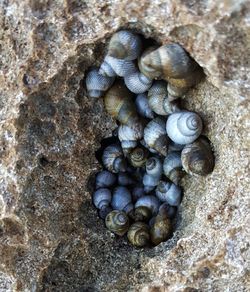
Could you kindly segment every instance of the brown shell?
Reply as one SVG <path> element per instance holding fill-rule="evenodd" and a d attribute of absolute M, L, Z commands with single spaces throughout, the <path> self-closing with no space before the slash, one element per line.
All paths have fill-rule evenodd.
<path fill-rule="evenodd" d="M 155 245 L 157 245 L 164 241 L 165 241 L 171 236 L 172 230 L 172 225 L 170 220 L 167 216 L 160 214 L 158 214 L 155 218 L 154 223 L 150 230 L 151 242 Z"/>
<path fill-rule="evenodd" d="M 116 210 L 113 210 L 106 216 L 105 221 L 106 227 L 112 232 L 120 236 L 123 236 L 127 231 L 129 227 L 129 219 L 125 212 Z M 118 220 L 121 218 L 123 220 Z"/>
<path fill-rule="evenodd" d="M 150 239 L 149 228 L 147 224 L 142 222 L 135 222 L 135 223 L 131 225 L 128 231 L 127 236 L 130 243 L 135 246 L 140 247 L 146 246 L 149 243 Z"/>
<path fill-rule="evenodd" d="M 130 162 L 132 166 L 137 167 L 143 167 L 146 163 L 148 155 L 148 151 L 144 148 L 140 147 L 136 147 L 138 148 L 133 149 L 130 154 Z"/>

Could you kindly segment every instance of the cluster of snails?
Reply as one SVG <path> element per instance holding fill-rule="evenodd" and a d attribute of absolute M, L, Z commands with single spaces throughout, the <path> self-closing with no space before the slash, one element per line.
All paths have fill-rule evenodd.
<path fill-rule="evenodd" d="M 102 156 L 102 162 L 104 169 L 96 175 L 93 203 L 98 210 L 99 217 L 105 220 L 106 227 L 115 234 L 122 236 L 126 234 L 129 241 L 135 246 L 140 247 L 158 244 L 170 238 L 173 228 L 173 223 L 183 196 L 183 192 L 180 186 L 180 181 L 186 172 L 192 175 L 206 175 L 214 169 L 214 157 L 209 141 L 205 136 L 201 136 L 203 125 L 201 118 L 197 113 L 181 109 L 179 98 L 203 78 L 203 70 L 199 66 L 180 45 L 174 43 L 156 47 L 143 48 L 141 36 L 129 31 L 123 30 L 114 34 L 109 43 L 107 54 L 100 68 L 91 68 L 86 77 L 86 87 L 89 97 L 103 97 L 105 109 L 118 122 L 118 128 L 114 132 L 115 142 L 103 149 Z"/>

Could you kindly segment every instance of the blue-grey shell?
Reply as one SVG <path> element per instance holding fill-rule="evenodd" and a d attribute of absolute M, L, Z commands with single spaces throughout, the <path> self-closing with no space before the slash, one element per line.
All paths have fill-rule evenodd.
<path fill-rule="evenodd" d="M 163 172 L 163 168 L 161 160 L 157 157 L 151 157 L 147 160 L 146 165 L 146 171 L 150 176 L 154 176 L 155 177 L 160 178 Z"/>
<path fill-rule="evenodd" d="M 96 188 L 102 188 L 109 187 L 114 185 L 116 181 L 116 177 L 115 174 L 111 173 L 110 171 L 104 170 L 100 172 L 96 175 Z"/>
<path fill-rule="evenodd" d="M 114 58 L 110 56 L 106 56 L 103 63 L 101 65 L 99 73 L 105 76 L 110 76 L 110 75 L 114 76 L 117 75 L 121 77 L 124 77 L 129 75 L 132 74 L 137 71 L 136 67 L 133 61 L 129 61 L 120 59 Z"/>
<path fill-rule="evenodd" d="M 118 145 L 117 144 L 113 144 L 105 148 L 102 156 L 102 160 L 105 167 L 106 168 L 110 171 L 116 173 L 117 173 L 120 171 L 126 171 L 126 164 L 124 159 L 123 154 L 122 148 Z"/>
<path fill-rule="evenodd" d="M 111 205 L 114 210 L 122 210 L 126 212 L 126 213 L 132 210 L 133 209 L 132 198 L 130 191 L 125 187 L 123 186 L 119 186 L 114 189 Z"/>
<path fill-rule="evenodd" d="M 153 216 L 157 214 L 160 206 L 160 202 L 158 198 L 152 195 L 147 195 L 140 198 L 139 198 L 135 204 L 135 208 L 142 207 L 142 206 L 145 207 L 149 208 L 151 211 Z"/>
<path fill-rule="evenodd" d="M 128 173 L 122 172 L 121 171 L 118 175 L 118 185 L 123 186 L 127 186 L 131 185 L 135 183 L 135 180 L 132 178 L 131 177 Z"/>
<path fill-rule="evenodd" d="M 130 91 L 136 94 L 144 93 L 151 87 L 152 83 L 152 79 L 150 79 L 140 72 L 138 71 L 134 73 L 126 76 L 125 76 L 124 80 L 127 87 Z"/>
<path fill-rule="evenodd" d="M 97 68 L 94 68 L 88 72 L 86 78 L 86 86 L 88 93 L 89 96 L 92 97 L 101 97 L 105 91 L 106 91 L 110 88 L 114 81 L 114 78 L 112 77 L 107 77 L 100 74 L 99 73 Z"/>
<path fill-rule="evenodd" d="M 111 201 L 111 191 L 109 189 L 105 188 L 101 188 L 97 190 L 93 193 L 93 203 L 97 209 L 100 209 L 104 207 L 109 205 Z"/>
<path fill-rule="evenodd" d="M 179 152 L 172 152 L 167 155 L 167 156 L 164 160 L 163 166 L 163 170 L 164 174 L 168 177 L 170 173 L 173 169 L 180 168 L 182 168 L 181 153 Z"/>
<path fill-rule="evenodd" d="M 140 197 L 144 196 L 145 194 L 144 188 L 141 186 L 136 186 L 138 187 L 134 187 L 132 190 L 132 195 L 133 201 L 137 201 Z"/>
<path fill-rule="evenodd" d="M 141 116 L 146 118 L 153 119 L 154 117 L 154 113 L 150 107 L 149 106 L 148 100 L 146 94 L 145 93 L 137 95 L 135 102 L 136 107 L 137 111 Z"/>
<path fill-rule="evenodd" d="M 143 180 L 144 190 L 147 194 L 148 193 L 154 189 L 158 184 L 160 179 L 160 177 L 152 176 L 146 173 L 145 175 L 144 173 Z"/>
<path fill-rule="evenodd" d="M 179 206 L 181 202 L 182 195 L 182 191 L 181 188 L 173 183 L 172 183 L 161 181 L 158 185 L 155 192 L 157 197 L 163 202 L 167 202 L 169 205 L 174 206 Z"/>

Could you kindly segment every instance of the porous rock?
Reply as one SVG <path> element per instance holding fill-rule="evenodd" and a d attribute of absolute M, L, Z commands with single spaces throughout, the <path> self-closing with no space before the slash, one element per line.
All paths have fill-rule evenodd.
<path fill-rule="evenodd" d="M 249 6 L 248 0 L 236 1 L 192 1 L 180 0 L 136 1 L 124 0 L 102 1 L 58 0 L 1 1 L 0 119 L 0 291 L 195 291 L 247 291 L 249 261 L 248 218 L 249 142 L 247 138 L 249 115 Z M 182 184 L 185 192 L 175 233 L 172 239 L 152 249 L 137 250 L 122 239 L 118 239 L 105 229 L 91 202 L 92 176 L 100 167 L 95 157 L 101 139 L 110 135 L 116 124 L 104 111 L 102 100 L 88 99 L 83 87 L 84 71 L 92 64 L 99 65 L 104 55 L 106 42 L 115 31 L 122 28 L 128 28 L 164 43 L 173 41 L 181 44 L 204 69 L 207 78 L 188 93 L 184 100 L 185 108 L 199 112 L 205 122 L 205 133 L 213 144 L 216 160 L 215 169 L 211 175 L 199 178 L 187 176 Z"/>

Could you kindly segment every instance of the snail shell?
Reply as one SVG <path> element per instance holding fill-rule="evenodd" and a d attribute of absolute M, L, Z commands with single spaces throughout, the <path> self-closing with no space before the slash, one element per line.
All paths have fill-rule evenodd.
<path fill-rule="evenodd" d="M 112 211 L 112 209 L 109 205 L 107 206 L 103 206 L 100 210 L 99 208 L 98 214 L 101 219 L 105 220 L 106 216 Z"/>
<path fill-rule="evenodd" d="M 146 56 L 150 53 L 154 51 L 159 47 L 156 46 L 150 46 L 152 47 L 148 47 L 142 54 L 138 61 L 138 65 L 140 72 L 141 72 L 146 76 L 151 79 L 154 79 L 155 77 L 155 75 L 151 72 L 153 69 L 153 73 L 154 73 L 154 69 L 149 68 L 148 66 L 144 66 L 146 65 L 142 62 L 145 56 Z"/>
<path fill-rule="evenodd" d="M 94 68 L 89 71 L 86 77 L 86 86 L 88 93 L 89 96 L 92 97 L 101 97 L 105 91 L 106 91 L 110 88 L 114 81 L 114 79 L 113 77 L 109 77 L 103 76 L 102 75 L 98 73 L 98 69 L 96 68 Z"/>
<path fill-rule="evenodd" d="M 144 131 L 144 139 L 146 143 L 149 147 L 154 149 L 159 153 L 164 156 L 166 156 L 168 147 L 169 140 L 166 133 L 165 122 L 161 118 L 157 117 L 149 122 L 145 128 Z"/>
<path fill-rule="evenodd" d="M 127 171 L 126 170 L 127 165 L 125 160 L 124 159 L 122 149 L 119 145 L 114 144 L 105 148 L 103 153 L 102 160 L 105 167 L 106 168 L 110 171 L 115 173 Z"/>
<path fill-rule="evenodd" d="M 144 191 L 147 193 L 151 192 L 158 184 L 160 179 L 160 177 L 154 176 L 152 176 L 146 173 L 145 175 L 144 173 L 143 179 Z"/>
<path fill-rule="evenodd" d="M 186 111 L 182 111 L 180 112 L 174 113 L 169 116 L 167 121 L 166 126 L 167 133 L 170 139 L 176 143 L 181 144 L 187 144 L 191 143 L 197 139 L 201 133 L 202 131 L 203 126 L 202 125 L 202 121 L 198 114 L 197 114 L 193 112 Z"/>
<path fill-rule="evenodd" d="M 131 178 L 129 174 L 122 172 L 121 171 L 118 175 L 118 184 L 121 186 L 126 186 L 133 185 L 135 182 L 135 180 Z"/>
<path fill-rule="evenodd" d="M 149 53 L 144 55 L 141 59 L 141 64 L 142 72 L 149 77 L 153 79 L 155 78 L 162 77 L 167 80 L 170 78 L 184 78 L 196 69 L 198 65 L 194 60 L 190 58 L 186 52 L 180 45 L 174 43 L 165 45 L 164 45 L 153 51 Z"/>
<path fill-rule="evenodd" d="M 110 204 L 112 195 L 111 194 L 110 190 L 106 188 L 101 188 L 97 190 L 93 193 L 93 203 L 97 209 L 100 209 L 104 207 L 104 206 L 108 206 Z"/>
<path fill-rule="evenodd" d="M 111 203 L 112 208 L 116 210 L 121 210 L 126 212 L 127 213 L 128 213 L 133 210 L 133 207 L 131 194 L 129 190 L 125 187 L 123 186 L 119 186 L 114 189 L 112 200 Z"/>
<path fill-rule="evenodd" d="M 149 106 L 148 100 L 146 94 L 138 94 L 136 98 L 135 103 L 137 111 L 141 116 L 147 118 L 152 119 L 154 118 L 154 114 L 152 110 Z"/>
<path fill-rule="evenodd" d="M 147 195 L 138 199 L 136 203 L 135 204 L 135 217 L 137 220 L 138 221 L 145 221 L 149 220 L 151 216 L 155 216 L 158 212 L 160 206 L 160 202 L 157 197 L 156 197 L 152 195 Z"/>
<path fill-rule="evenodd" d="M 149 229 L 148 225 L 142 222 L 134 222 L 130 227 L 127 234 L 128 239 L 131 244 L 137 247 L 141 247 L 145 246 L 149 243 L 150 239 L 150 236 Z"/>
<path fill-rule="evenodd" d="M 134 187 L 132 191 L 132 197 L 133 201 L 136 201 L 140 198 L 145 195 L 144 188 L 141 186 L 136 186 L 138 187 Z"/>
<path fill-rule="evenodd" d="M 182 195 L 182 191 L 181 188 L 173 183 L 166 182 L 164 181 L 160 181 L 156 189 L 156 195 L 161 201 L 166 202 L 170 205 L 173 206 L 179 206 L 181 202 Z"/>
<path fill-rule="evenodd" d="M 185 145 L 179 144 L 176 143 L 170 140 L 168 148 L 168 153 L 170 153 L 174 151 L 181 151 L 183 149 Z"/>
<path fill-rule="evenodd" d="M 163 169 L 161 160 L 157 157 L 151 157 L 147 160 L 146 165 L 146 171 L 148 175 L 155 177 L 159 179 L 160 179 L 161 175 L 162 175 Z"/>
<path fill-rule="evenodd" d="M 159 214 L 165 215 L 170 219 L 174 219 L 175 215 L 176 217 L 177 211 L 177 207 L 173 206 L 171 206 L 167 203 L 166 202 L 162 204 L 159 209 Z"/>
<path fill-rule="evenodd" d="M 125 212 L 117 210 L 113 210 L 106 216 L 105 221 L 106 227 L 112 232 L 120 236 L 122 236 L 126 233 L 129 228 L 129 219 Z"/>
<path fill-rule="evenodd" d="M 130 151 L 131 153 L 131 149 L 135 148 L 137 144 L 137 141 L 141 139 L 143 136 L 143 130 L 144 128 L 142 124 L 142 123 L 137 122 L 139 123 L 134 123 L 134 124 L 129 126 L 127 125 L 120 125 L 118 131 L 118 137 L 121 143 L 121 145 L 123 149 L 124 154 L 127 155 Z"/>
<path fill-rule="evenodd" d="M 107 111 L 112 117 L 116 118 L 119 122 L 123 124 L 132 125 L 139 120 L 137 115 L 135 106 L 133 102 L 132 95 L 123 83 L 119 82 L 115 82 L 112 87 L 108 90 L 104 96 L 104 104 Z"/>
<path fill-rule="evenodd" d="M 131 165 L 135 167 L 143 167 L 145 164 L 147 160 L 148 152 L 145 148 L 139 147 L 137 147 L 131 151 L 130 156 L 129 155 Z"/>
<path fill-rule="evenodd" d="M 201 136 L 194 142 L 185 146 L 181 153 L 181 158 L 184 170 L 188 173 L 192 175 L 200 175 L 204 176 L 212 172 L 214 167 L 214 157 L 209 141 L 206 137 L 202 136 Z"/>
<path fill-rule="evenodd" d="M 133 61 L 125 60 L 114 58 L 110 56 L 106 56 L 104 59 L 104 60 L 100 67 L 99 74 L 103 75 L 104 76 L 115 76 L 117 75 L 121 77 L 124 77 L 129 75 L 132 74 L 137 71 L 135 64 Z"/>
<path fill-rule="evenodd" d="M 138 35 L 126 30 L 121 30 L 112 35 L 108 48 L 108 55 L 113 57 L 115 58 L 129 60 L 134 60 L 140 55 L 142 48 L 142 43 L 141 39 Z"/>
<path fill-rule="evenodd" d="M 155 245 L 157 245 L 164 241 L 166 241 L 171 235 L 172 231 L 172 227 L 170 219 L 164 214 L 158 214 L 155 218 L 153 222 L 153 225 L 150 229 L 150 234 L 151 242 Z"/>
<path fill-rule="evenodd" d="M 184 171 L 182 171 L 182 167 L 181 154 L 180 152 L 170 152 L 172 153 L 168 154 L 164 161 L 163 166 L 163 171 L 166 177 L 170 180 L 176 184 L 180 184 L 179 183 L 181 179 L 184 175 Z"/>
<path fill-rule="evenodd" d="M 116 181 L 116 176 L 112 173 L 110 171 L 104 170 L 100 172 L 96 175 L 96 189 L 101 188 L 110 187 L 114 185 Z"/>
<path fill-rule="evenodd" d="M 146 143 L 144 139 L 143 138 L 140 142 L 142 146 L 143 146 L 148 149 L 151 153 L 156 154 L 157 154 L 157 151 L 149 147 Z"/>
<path fill-rule="evenodd" d="M 130 91 L 136 94 L 144 93 L 145 92 L 151 87 L 152 83 L 152 79 L 150 79 L 147 77 L 142 73 L 138 71 L 129 75 L 125 76 L 124 80 L 127 87 Z"/>

